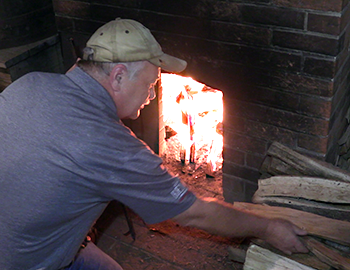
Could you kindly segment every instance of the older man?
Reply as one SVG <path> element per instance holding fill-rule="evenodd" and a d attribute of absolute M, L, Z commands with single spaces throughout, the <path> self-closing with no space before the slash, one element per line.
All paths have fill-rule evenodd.
<path fill-rule="evenodd" d="M 215 234 L 231 237 L 253 236 L 261 238 L 288 254 L 295 252 L 308 252 L 296 236 L 307 233 L 287 221 L 262 218 L 236 209 L 231 205 L 208 199 L 198 198 L 182 184 L 178 178 L 168 173 L 162 165 L 162 160 L 156 155 L 126 127 L 120 121 L 125 118 L 137 118 L 141 109 L 153 99 L 155 95 L 153 87 L 159 78 L 161 69 L 173 72 L 181 72 L 186 66 L 186 62 L 162 52 L 161 48 L 148 29 L 136 21 L 117 19 L 99 28 L 89 40 L 84 51 L 84 60 L 79 61 L 75 67 L 65 74 L 55 74 L 35 72 L 26 75 L 16 81 L 0 94 L 0 202 L 1 206 L 0 223 L 0 269 L 122 269 L 119 265 L 90 242 L 84 249 L 80 248 L 88 231 L 111 200 L 118 200 L 134 210 L 148 223 L 156 223 L 170 218 L 185 226 L 193 226 Z"/>

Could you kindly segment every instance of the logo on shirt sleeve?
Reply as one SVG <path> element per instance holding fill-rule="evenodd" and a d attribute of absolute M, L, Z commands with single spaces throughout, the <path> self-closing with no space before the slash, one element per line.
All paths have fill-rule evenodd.
<path fill-rule="evenodd" d="M 177 200 L 181 198 L 187 191 L 187 188 L 182 185 L 181 182 L 177 182 L 174 187 L 172 191 L 171 190 L 171 195 Z"/>

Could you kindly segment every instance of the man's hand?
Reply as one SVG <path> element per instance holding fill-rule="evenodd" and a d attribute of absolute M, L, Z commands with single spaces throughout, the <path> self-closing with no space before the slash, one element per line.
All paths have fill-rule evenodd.
<path fill-rule="evenodd" d="M 288 254 L 297 253 L 307 253 L 308 249 L 303 245 L 298 236 L 306 235 L 308 233 L 288 221 L 281 219 L 271 219 L 259 216 L 244 210 L 235 208 L 234 205 L 223 202 L 210 198 L 203 198 L 197 199 L 191 207 L 182 213 L 173 218 L 177 222 L 183 226 L 189 226 L 199 228 L 211 233 L 232 238 L 241 237 L 256 237 L 264 240 L 278 249 Z"/>
<path fill-rule="evenodd" d="M 306 253 L 309 251 L 303 244 L 297 236 L 302 236 L 307 235 L 307 232 L 301 229 L 288 221 L 281 219 L 271 219 L 267 227 L 265 234 L 262 239 L 269 243 L 278 249 L 289 255 L 293 253 Z"/>

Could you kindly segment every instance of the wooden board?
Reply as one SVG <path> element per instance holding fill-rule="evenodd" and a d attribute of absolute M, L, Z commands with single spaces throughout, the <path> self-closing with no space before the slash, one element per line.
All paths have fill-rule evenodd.
<path fill-rule="evenodd" d="M 329 163 L 319 160 L 314 159 L 303 155 L 275 141 L 270 147 L 267 152 L 267 156 L 265 158 L 261 167 L 261 173 L 264 175 L 283 175 L 306 176 L 310 176 L 322 178 L 331 179 L 342 181 L 350 183 L 350 173 L 335 166 Z"/>
<path fill-rule="evenodd" d="M 307 212 L 312 213 L 326 217 L 339 220 L 350 221 L 350 205 L 343 205 L 312 201 L 304 199 L 298 198 L 273 197 L 267 196 L 262 197 L 254 195 L 252 201 L 258 204 L 266 204 L 272 206 L 276 206 L 292 208 L 298 210 Z"/>
<path fill-rule="evenodd" d="M 303 265 L 298 262 L 277 254 L 269 250 L 268 250 L 254 244 L 249 247 L 247 251 L 246 259 L 244 265 L 244 270 L 316 270 L 308 266 Z"/>
<path fill-rule="evenodd" d="M 290 221 L 296 225 L 306 230 L 310 235 L 314 235 L 326 239 L 342 244 L 346 245 L 350 245 L 350 222 L 337 220 L 328 218 L 314 214 L 289 208 L 283 207 L 279 207 L 264 205 L 248 203 L 239 202 L 235 202 L 234 207 L 245 210 L 258 215 L 269 218 L 282 218 Z"/>
<path fill-rule="evenodd" d="M 334 180 L 314 177 L 292 176 L 275 176 L 268 178 L 259 180 L 258 185 L 258 189 L 254 196 L 255 197 L 262 197 L 266 196 L 275 197 L 273 196 L 302 198 L 310 200 L 335 203 L 350 204 L 350 183 Z"/>

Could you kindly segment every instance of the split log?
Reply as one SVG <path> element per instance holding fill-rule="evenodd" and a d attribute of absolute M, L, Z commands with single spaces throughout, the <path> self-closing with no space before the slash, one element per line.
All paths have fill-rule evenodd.
<path fill-rule="evenodd" d="M 282 197 L 292 197 L 325 202 L 345 204 L 350 204 L 350 183 L 342 182 L 334 180 L 325 179 L 313 177 L 285 176 L 276 176 L 265 179 L 258 180 L 258 189 L 254 195 L 255 198 L 268 196 L 273 197 L 277 196 Z"/>
<path fill-rule="evenodd" d="M 259 204 L 266 204 L 272 206 L 289 207 L 298 210 L 316 214 L 333 219 L 348 221 L 350 222 L 350 205 L 342 205 L 325 203 L 313 201 L 308 200 L 299 198 L 288 198 L 271 196 L 254 196 L 252 202 Z"/>
<path fill-rule="evenodd" d="M 229 259 L 236 262 L 243 263 L 245 262 L 246 254 L 246 250 L 241 248 L 237 248 L 232 246 L 229 246 L 228 249 Z"/>
<path fill-rule="evenodd" d="M 323 262 L 335 268 L 335 269 L 344 270 L 350 270 L 350 259 L 342 256 L 337 252 L 329 248 L 313 238 L 309 237 L 302 237 L 303 241 L 306 245 L 309 250 L 318 258 Z"/>
<path fill-rule="evenodd" d="M 275 253 L 267 249 L 258 246 L 254 244 L 252 244 L 247 251 L 246 259 L 244 265 L 244 270 L 255 270 L 259 269 L 272 270 L 315 270 L 315 269 L 285 257 Z"/>
<path fill-rule="evenodd" d="M 350 173 L 335 166 L 329 163 L 319 160 L 314 159 L 303 155 L 294 151 L 283 145 L 275 141 L 269 148 L 266 156 L 261 167 L 261 171 L 263 175 L 267 174 L 271 176 L 278 175 L 310 176 L 329 179 L 337 180 L 346 182 L 350 183 Z"/>
<path fill-rule="evenodd" d="M 282 218 L 288 220 L 298 226 L 302 228 L 308 232 L 308 234 L 321 237 L 321 238 L 326 239 L 345 245 L 350 246 L 350 222 L 332 219 L 321 216 L 314 214 L 289 208 L 255 204 L 249 203 L 235 202 L 233 207 L 240 209 L 253 213 L 257 215 L 269 218 Z"/>
<path fill-rule="evenodd" d="M 285 257 L 302 264 L 303 265 L 311 267 L 318 270 L 335 270 L 331 266 L 321 261 L 312 253 L 311 252 L 307 253 L 296 253 L 289 255 L 288 255 L 277 249 L 272 246 L 266 242 L 260 239 L 253 239 L 252 238 L 251 243 L 255 244 L 265 249 L 267 249 L 281 256 Z"/>

